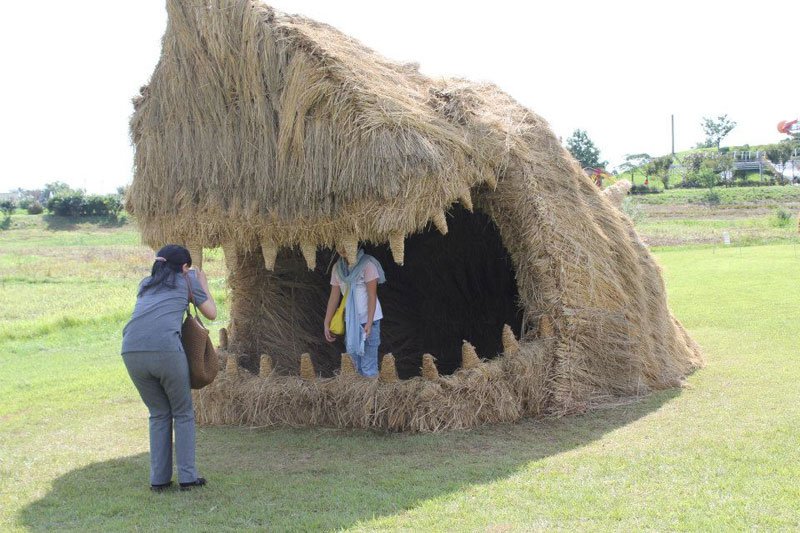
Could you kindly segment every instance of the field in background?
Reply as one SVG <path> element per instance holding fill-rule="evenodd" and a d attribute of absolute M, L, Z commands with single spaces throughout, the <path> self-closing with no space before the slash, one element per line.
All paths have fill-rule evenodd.
<path fill-rule="evenodd" d="M 659 218 L 647 212 L 637 224 L 645 236 L 667 235 L 681 245 L 654 249 L 664 269 L 671 307 L 706 351 L 708 366 L 690 377 L 685 389 L 664 391 L 620 407 L 562 419 L 532 421 L 439 435 L 404 435 L 323 429 L 278 429 L 200 428 L 198 439 L 198 465 L 211 484 L 203 490 L 155 495 L 147 490 L 147 413 L 128 379 L 118 353 L 121 329 L 132 308 L 136 283 L 148 270 L 152 253 L 141 245 L 132 226 L 107 226 L 17 216 L 0 236 L 0 530 L 262 529 L 445 530 L 618 529 L 622 530 L 800 528 L 797 447 L 800 435 L 797 387 L 800 371 L 795 355 L 800 336 L 794 324 L 800 310 L 800 254 L 793 224 L 769 226 L 780 204 L 755 217 Z M 737 229 L 728 220 L 775 232 L 774 245 L 758 244 L 759 238 L 689 247 L 686 226 L 706 236 Z M 217 251 L 205 259 L 211 285 L 224 313 L 211 326 L 217 329 L 227 321 L 222 259 Z"/>

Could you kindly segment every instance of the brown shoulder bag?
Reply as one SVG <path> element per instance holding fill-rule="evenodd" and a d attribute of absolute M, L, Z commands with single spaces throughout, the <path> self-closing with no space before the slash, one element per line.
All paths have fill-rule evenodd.
<path fill-rule="evenodd" d="M 191 388 L 200 389 L 213 382 L 217 374 L 219 365 L 218 358 L 207 328 L 202 323 L 194 300 L 189 275 L 184 275 L 187 284 L 189 301 L 195 308 L 195 315 L 191 314 L 191 306 L 187 306 L 187 315 L 183 323 L 181 333 L 182 344 L 188 360 Z"/>

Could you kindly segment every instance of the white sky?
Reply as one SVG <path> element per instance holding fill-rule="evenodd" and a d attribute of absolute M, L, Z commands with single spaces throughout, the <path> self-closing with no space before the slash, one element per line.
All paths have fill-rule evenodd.
<path fill-rule="evenodd" d="M 800 63 L 798 59 L 800 4 L 797 0 L 764 0 L 757 2 L 699 0 L 601 1 L 552 0 L 545 2 L 498 0 L 487 2 L 416 0 L 392 1 L 274 0 L 268 3 L 284 12 L 299 13 L 335 26 L 391 59 L 420 62 L 423 73 L 491 81 L 550 122 L 556 134 L 566 139 L 575 128 L 585 129 L 612 166 L 621 162 L 624 154 L 642 152 L 658 155 L 670 152 L 670 114 L 676 115 L 676 150 L 688 149 L 703 139 L 700 118 L 725 113 L 739 124 L 722 144 L 766 143 L 780 140 L 776 122 L 800 116 Z M 132 156 L 127 123 L 132 110 L 130 100 L 147 81 L 157 61 L 166 20 L 164 0 L 39 0 L 4 2 L 0 28 L 0 54 L 3 75 L 0 84 L 0 191 L 36 187 L 57 180 L 97 193 L 112 192 L 132 179 Z"/>

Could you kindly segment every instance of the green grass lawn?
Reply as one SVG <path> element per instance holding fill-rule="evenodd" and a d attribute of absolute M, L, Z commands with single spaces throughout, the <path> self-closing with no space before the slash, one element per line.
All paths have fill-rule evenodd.
<path fill-rule="evenodd" d="M 433 435 L 412 435 L 326 429 L 199 428 L 198 465 L 210 484 L 200 491 L 153 494 L 148 490 L 147 413 L 129 381 L 118 353 L 121 328 L 132 306 L 136 282 L 149 265 L 150 252 L 139 245 L 131 227 L 106 229 L 79 225 L 70 231 L 30 227 L 26 243 L 12 237 L 16 230 L 0 234 L 0 530 L 281 530 L 479 530 L 490 531 L 553 530 L 788 530 L 800 528 L 800 467 L 797 445 L 800 440 L 797 348 L 800 336 L 795 324 L 800 308 L 800 249 L 794 244 L 735 247 L 674 247 L 655 250 L 664 270 L 671 307 L 706 351 L 708 366 L 690 377 L 685 388 L 660 392 L 635 402 L 574 417 L 540 420 Z M 207 267 L 216 296 L 225 294 L 220 254 L 210 254 Z"/>
<path fill-rule="evenodd" d="M 783 186 L 778 185 L 774 186 L 754 187 L 715 187 L 714 191 L 719 195 L 721 206 L 730 205 L 754 203 L 764 204 L 766 206 L 776 206 L 787 203 L 795 203 L 800 202 L 800 186 L 793 186 L 789 185 Z M 704 198 L 709 190 L 704 188 L 690 189 L 677 189 L 673 188 L 660 193 L 636 195 L 631 196 L 633 201 L 640 204 L 701 204 L 705 202 Z"/>

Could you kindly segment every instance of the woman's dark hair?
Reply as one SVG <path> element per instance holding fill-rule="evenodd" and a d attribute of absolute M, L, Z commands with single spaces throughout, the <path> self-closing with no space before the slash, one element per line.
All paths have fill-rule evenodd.
<path fill-rule="evenodd" d="M 140 296 L 145 292 L 151 289 L 158 290 L 163 287 L 172 288 L 176 287 L 176 277 L 182 270 L 182 264 L 188 264 L 191 268 L 192 260 L 189 251 L 182 246 L 171 244 L 163 247 L 156 254 L 157 258 L 153 264 L 150 277 L 145 279 L 141 285 L 138 294 Z"/>

